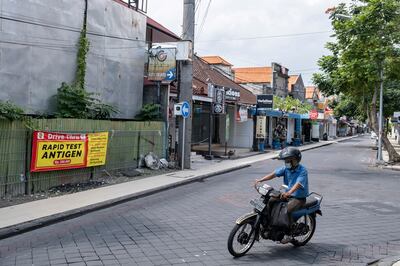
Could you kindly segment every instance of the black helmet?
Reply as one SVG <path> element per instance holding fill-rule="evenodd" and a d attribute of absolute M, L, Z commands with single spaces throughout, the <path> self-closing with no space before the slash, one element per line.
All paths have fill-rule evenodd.
<path fill-rule="evenodd" d="M 301 160 L 302 156 L 300 150 L 296 148 L 292 147 L 287 147 L 282 150 L 279 155 L 279 159 L 283 160 L 288 159 L 296 159 L 299 163 Z"/>

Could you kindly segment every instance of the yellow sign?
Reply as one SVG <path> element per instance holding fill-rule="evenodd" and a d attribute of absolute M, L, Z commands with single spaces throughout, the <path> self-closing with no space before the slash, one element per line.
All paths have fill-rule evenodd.
<path fill-rule="evenodd" d="M 85 134 L 70 134 L 49 132 L 35 131 L 33 135 L 31 170 L 33 172 L 50 171 L 71 169 L 97 166 L 106 164 L 106 157 L 108 141 L 108 132 L 93 133 Z"/>
<path fill-rule="evenodd" d="M 108 140 L 108 132 L 101 132 L 99 133 L 91 133 L 87 134 L 88 136 L 88 148 L 87 163 L 87 167 L 89 167 L 103 165 L 106 163 L 106 159 Z"/>
<path fill-rule="evenodd" d="M 33 141 L 32 158 L 31 171 L 35 172 L 40 171 L 47 171 L 67 169 L 78 168 L 85 167 L 86 163 L 87 150 L 86 146 L 87 140 L 86 134 L 69 134 L 46 132 L 35 131 Z"/>

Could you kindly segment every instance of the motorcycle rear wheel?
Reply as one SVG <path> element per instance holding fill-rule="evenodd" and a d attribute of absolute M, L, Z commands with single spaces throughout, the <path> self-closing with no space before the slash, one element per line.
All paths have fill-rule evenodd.
<path fill-rule="evenodd" d="M 255 218 L 251 219 L 247 219 L 240 224 L 236 224 L 232 230 L 228 238 L 228 250 L 233 257 L 239 257 L 243 256 L 250 250 L 254 243 L 256 238 L 256 231 L 254 227 L 255 225 Z M 251 231 L 253 231 L 251 235 L 250 234 Z"/>
<path fill-rule="evenodd" d="M 304 235 L 299 236 L 294 238 L 295 239 L 291 241 L 292 244 L 297 247 L 306 245 L 311 239 L 315 231 L 316 225 L 316 220 L 315 215 L 305 215 L 298 220 L 297 223 L 305 223 L 309 228 L 308 232 Z"/>

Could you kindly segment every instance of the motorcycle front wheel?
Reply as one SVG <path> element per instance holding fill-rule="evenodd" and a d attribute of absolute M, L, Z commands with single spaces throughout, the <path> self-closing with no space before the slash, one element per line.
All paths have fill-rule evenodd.
<path fill-rule="evenodd" d="M 232 230 L 229 236 L 228 241 L 228 249 L 231 255 L 235 257 L 240 257 L 246 254 L 251 248 L 254 243 L 256 237 L 255 222 L 255 218 L 251 219 L 247 219 L 240 224 L 236 224 Z"/>

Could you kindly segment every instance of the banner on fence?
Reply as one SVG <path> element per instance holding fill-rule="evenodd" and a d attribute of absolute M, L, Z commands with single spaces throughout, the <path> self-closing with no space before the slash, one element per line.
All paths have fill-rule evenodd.
<path fill-rule="evenodd" d="M 98 133 L 93 133 L 87 134 L 88 136 L 88 146 L 87 167 L 89 167 L 103 165 L 106 163 L 106 158 L 108 139 L 108 132 L 102 132 Z"/>
<path fill-rule="evenodd" d="M 108 140 L 108 132 L 81 134 L 70 134 L 36 131 L 33 134 L 32 158 L 31 163 L 31 172 L 51 171 L 60 170 L 80 168 L 103 165 L 105 165 Z"/>

